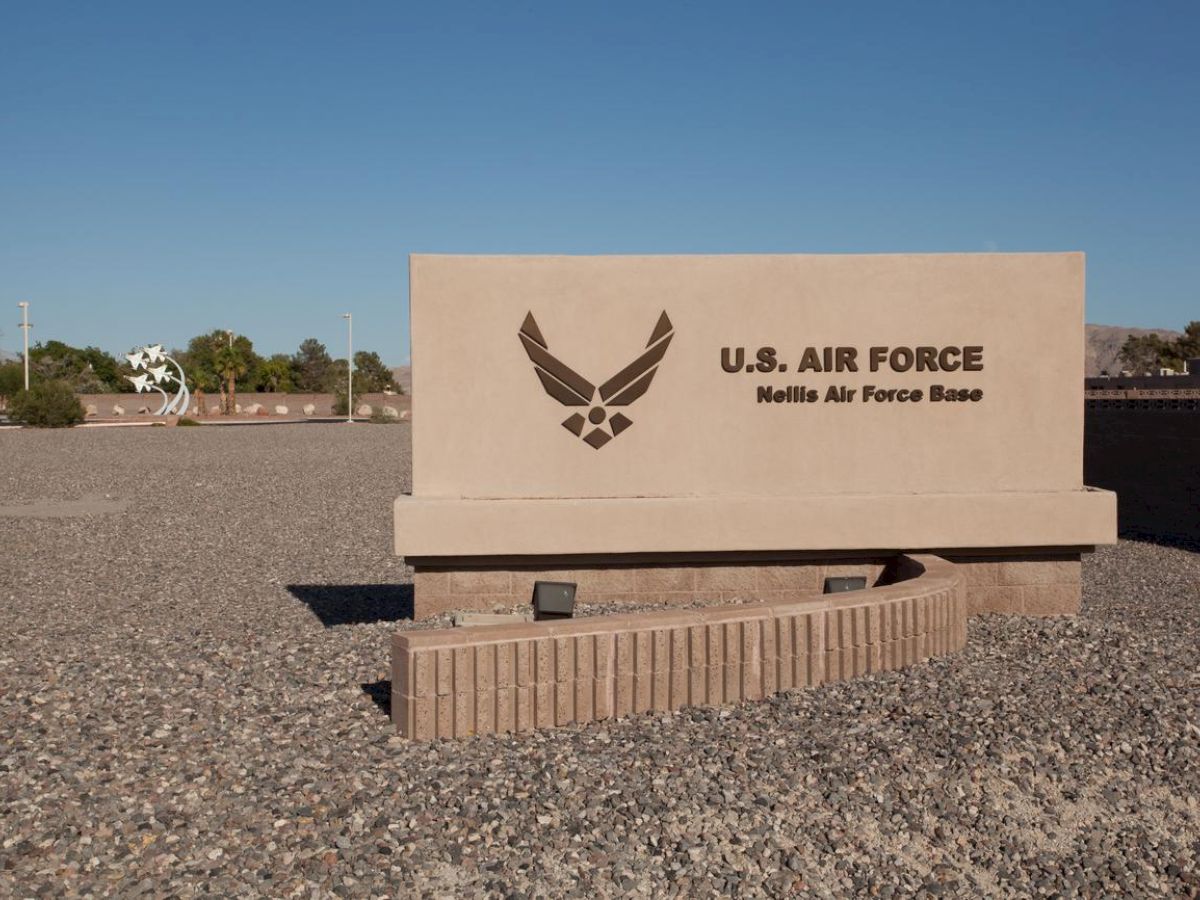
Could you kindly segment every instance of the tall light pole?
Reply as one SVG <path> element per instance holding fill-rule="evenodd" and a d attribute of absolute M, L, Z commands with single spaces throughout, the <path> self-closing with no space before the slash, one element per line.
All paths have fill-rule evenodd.
<path fill-rule="evenodd" d="M 224 396 L 225 414 L 231 416 L 237 414 L 236 401 L 236 392 L 235 375 L 234 377 L 233 390 L 229 389 L 231 385 L 231 378 L 227 375 L 225 381 Z M 226 329 L 229 350 L 233 349 L 233 343 L 234 331 Z M 231 367 L 234 362 L 231 357 L 230 361 Z"/>
<path fill-rule="evenodd" d="M 353 360 L 352 337 L 352 313 L 346 313 L 341 316 L 347 320 L 348 330 L 348 358 L 347 362 L 348 374 L 348 396 L 347 423 L 353 423 Z"/>
<path fill-rule="evenodd" d="M 22 310 L 23 321 L 19 324 L 24 333 L 24 351 L 23 355 L 24 365 L 24 390 L 29 391 L 29 329 L 32 327 L 28 320 L 28 311 L 30 304 L 26 301 L 22 301 L 17 304 Z"/>

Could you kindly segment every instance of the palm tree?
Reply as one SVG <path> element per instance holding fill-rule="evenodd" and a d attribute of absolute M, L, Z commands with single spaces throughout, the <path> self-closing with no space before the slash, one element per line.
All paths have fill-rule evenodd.
<path fill-rule="evenodd" d="M 293 386 L 291 358 L 284 354 L 276 354 L 259 364 L 258 371 L 259 384 L 271 392 L 290 392 Z"/>
<path fill-rule="evenodd" d="M 248 363 L 240 348 L 235 345 L 226 345 L 219 348 L 214 355 L 215 368 L 227 384 L 225 403 L 225 413 L 230 416 L 236 412 L 236 378 L 245 374 L 248 370 Z"/>

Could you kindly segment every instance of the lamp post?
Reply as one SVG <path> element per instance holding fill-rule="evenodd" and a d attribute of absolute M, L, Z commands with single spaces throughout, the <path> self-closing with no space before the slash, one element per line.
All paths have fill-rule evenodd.
<path fill-rule="evenodd" d="M 236 389 L 234 384 L 234 390 L 229 389 L 231 381 L 227 376 L 224 395 L 225 414 L 231 416 L 237 414 L 236 403 Z M 234 331 L 226 329 L 229 350 L 232 350 L 233 344 Z"/>
<path fill-rule="evenodd" d="M 347 362 L 348 374 L 348 392 L 347 423 L 353 423 L 353 360 L 352 337 L 352 313 L 346 313 L 341 316 L 347 320 L 348 332 L 348 358 Z"/>
<path fill-rule="evenodd" d="M 26 301 L 22 301 L 17 304 L 22 311 L 22 321 L 19 326 L 23 329 L 24 337 L 24 350 L 23 354 L 24 372 L 24 390 L 29 391 L 29 329 L 32 327 L 28 320 L 28 311 L 30 304 Z"/>

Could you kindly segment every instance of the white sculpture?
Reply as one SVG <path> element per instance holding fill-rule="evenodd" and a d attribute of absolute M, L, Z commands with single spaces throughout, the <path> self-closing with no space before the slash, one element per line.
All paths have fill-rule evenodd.
<path fill-rule="evenodd" d="M 163 402 L 156 415 L 181 415 L 187 412 L 191 395 L 186 383 L 186 378 L 181 366 L 173 359 L 163 352 L 161 345 L 150 345 L 125 356 L 135 372 L 144 370 L 141 374 L 126 377 L 135 387 L 138 393 L 154 390 L 162 394 Z M 169 387 L 172 382 L 176 384 L 173 398 L 159 385 L 166 383 Z M 169 373 L 168 364 L 173 365 L 178 375 Z M 151 367 L 151 363 L 159 363 L 161 360 L 162 364 Z"/>

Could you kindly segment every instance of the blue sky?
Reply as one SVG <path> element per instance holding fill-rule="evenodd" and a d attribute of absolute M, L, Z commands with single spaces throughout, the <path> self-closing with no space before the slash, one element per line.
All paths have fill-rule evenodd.
<path fill-rule="evenodd" d="M 120 350 L 148 341 L 177 344 L 216 326 L 247 333 L 262 352 L 292 351 L 307 335 L 344 347 L 343 310 L 354 311 L 357 342 L 396 364 L 407 359 L 407 255 L 412 252 L 565 253 L 818 252 L 1086 250 L 1089 322 L 1175 328 L 1200 315 L 1200 7 L 1197 3 L 397 3 L 65 3 L 1 0 L 0 5 L 0 308 L 1 347 L 19 346 L 17 300 L 32 302 L 34 337 Z"/>

